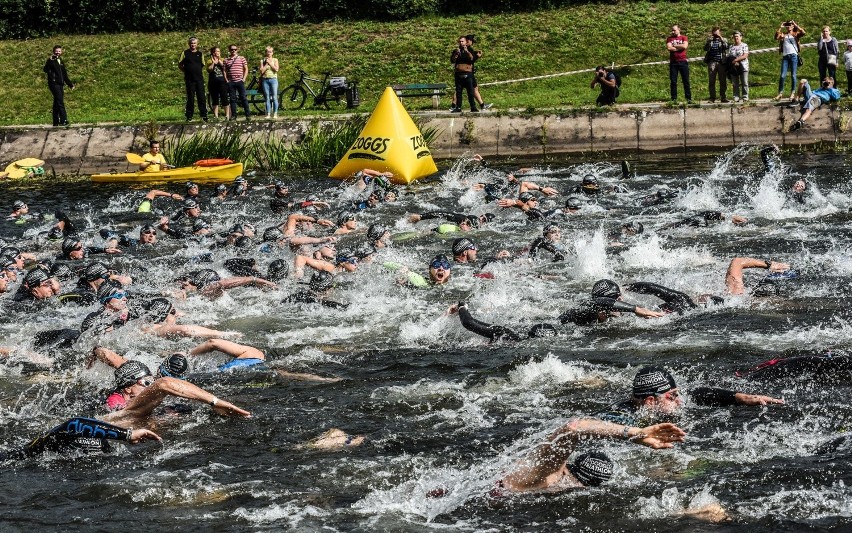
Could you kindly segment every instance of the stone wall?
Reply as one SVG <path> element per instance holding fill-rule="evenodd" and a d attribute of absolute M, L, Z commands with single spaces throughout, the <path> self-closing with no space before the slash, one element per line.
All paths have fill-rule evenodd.
<path fill-rule="evenodd" d="M 630 152 L 686 151 L 701 149 L 725 149 L 743 142 L 801 145 L 852 140 L 852 133 L 846 128 L 852 111 L 835 106 L 818 110 L 801 130 L 791 133 L 783 133 L 799 114 L 797 109 L 764 104 L 742 106 L 708 106 L 683 108 L 643 107 L 600 112 L 589 110 L 534 114 L 490 113 L 475 114 L 422 113 L 426 126 L 436 128 L 441 132 L 430 147 L 436 159 L 456 158 L 461 154 L 475 152 L 487 156 L 518 157 L 536 157 L 561 153 L 590 153 L 616 150 Z M 130 170 L 123 154 L 130 151 L 142 153 L 147 149 L 144 126 L 97 126 L 65 129 L 35 127 L 21 128 L 9 127 L 0 129 L 0 164 L 27 157 L 36 157 L 44 160 L 59 173 L 84 173 Z M 283 137 L 296 143 L 310 123 L 310 119 L 295 121 L 282 120 L 276 121 L 233 122 L 227 127 L 239 127 L 246 135 Z M 183 129 L 189 134 L 225 125 L 219 124 L 161 126 L 158 134 L 161 138 Z M 323 117 L 325 121 L 347 119 Z"/>

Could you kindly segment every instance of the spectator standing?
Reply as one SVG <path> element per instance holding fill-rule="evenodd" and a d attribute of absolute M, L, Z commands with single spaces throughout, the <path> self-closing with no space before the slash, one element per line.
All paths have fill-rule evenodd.
<path fill-rule="evenodd" d="M 666 41 L 666 47 L 670 54 L 670 92 L 672 101 L 677 101 L 677 79 L 680 74 L 684 88 L 684 93 L 688 103 L 692 105 L 691 89 L 689 79 L 689 67 L 687 57 L 688 41 L 688 37 L 682 34 L 678 25 L 672 25 L 670 35 Z"/>
<path fill-rule="evenodd" d="M 795 21 L 790 20 L 782 23 L 775 33 L 775 38 L 779 43 L 779 51 L 782 55 L 781 66 L 781 71 L 779 79 L 778 94 L 774 100 L 779 100 L 783 97 L 785 80 L 788 70 L 791 74 L 791 85 L 792 89 L 790 99 L 791 101 L 795 101 L 796 97 L 797 81 L 797 71 L 799 64 L 799 55 L 800 49 L 799 44 L 800 38 L 806 34 L 805 30 L 798 25 Z"/>
<path fill-rule="evenodd" d="M 223 107 L 226 118 L 230 118 L 230 110 L 228 94 L 228 85 L 225 76 L 225 69 L 224 62 L 221 57 L 221 52 L 220 48 L 215 46 L 210 49 L 210 62 L 207 67 L 208 73 L 208 91 L 210 95 L 213 114 L 217 119 L 219 116 L 219 109 L 220 105 Z"/>
<path fill-rule="evenodd" d="M 274 51 L 273 47 L 267 46 L 265 50 L 265 57 L 261 60 L 260 71 L 263 92 L 265 96 L 265 102 L 266 118 L 278 118 L 278 81 L 277 74 L 279 70 L 279 63 L 277 58 L 273 57 Z"/>
<path fill-rule="evenodd" d="M 741 97 L 744 102 L 749 101 L 749 87 L 748 83 L 749 63 L 748 59 L 749 53 L 749 49 L 747 44 L 743 42 L 743 37 L 740 31 L 733 32 L 733 44 L 728 49 L 727 56 L 728 64 L 727 71 L 732 80 L 733 86 L 732 92 L 735 102 L 739 102 Z"/>
<path fill-rule="evenodd" d="M 478 112 L 475 99 L 473 84 L 473 65 L 476 59 L 467 43 L 466 36 L 460 36 L 458 42 L 458 46 L 451 54 L 450 60 L 454 67 L 455 89 L 455 95 L 456 107 L 450 111 L 461 113 L 461 100 L 463 91 L 466 90 L 468 95 L 468 101 L 472 112 Z"/>
<path fill-rule="evenodd" d="M 727 40 L 722 37 L 720 27 L 715 26 L 711 29 L 711 33 L 704 44 L 705 56 L 704 60 L 708 68 L 710 102 L 715 102 L 716 98 L 716 81 L 718 78 L 719 90 L 722 104 L 728 102 L 726 94 L 727 86 L 727 75 L 725 67 L 725 61 L 729 45 Z"/>
<path fill-rule="evenodd" d="M 847 40 L 847 49 L 843 57 L 844 63 L 844 67 L 846 72 L 847 84 L 847 89 L 846 96 L 852 95 L 852 40 Z"/>
<path fill-rule="evenodd" d="M 600 85 L 601 91 L 595 103 L 600 107 L 615 105 L 618 94 L 618 79 L 616 75 L 608 70 L 605 66 L 597 66 L 595 70 L 595 76 L 591 83 L 592 90 L 598 85 Z"/>
<path fill-rule="evenodd" d="M 248 102 L 246 95 L 245 81 L 248 71 L 248 65 L 246 59 L 238 54 L 238 50 L 237 46 L 233 44 L 229 46 L 229 56 L 225 61 L 225 76 L 228 84 L 231 112 L 230 120 L 235 120 L 237 113 L 237 98 L 239 98 L 244 110 L 247 122 L 250 118 L 250 112 Z"/>
<path fill-rule="evenodd" d="M 468 46 L 474 57 L 473 74 L 474 99 L 478 103 L 481 110 L 486 110 L 491 108 L 493 104 L 484 102 L 479 89 L 478 83 L 475 76 L 477 68 L 476 62 L 481 58 L 483 52 L 473 50 L 472 46 L 475 42 L 475 36 L 471 34 L 465 36 Z M 451 110 L 457 107 L 457 103 L 455 93 L 453 93 L 453 100 Z"/>
<path fill-rule="evenodd" d="M 839 53 L 839 44 L 836 38 L 831 35 L 831 30 L 829 26 L 825 26 L 822 30 L 821 37 L 817 42 L 818 54 L 818 67 L 820 79 L 824 80 L 827 76 L 836 81 L 836 71 Z"/>
<path fill-rule="evenodd" d="M 52 116 L 53 126 L 68 126 L 69 124 L 64 104 L 64 86 L 66 85 L 73 90 L 74 86 L 73 82 L 69 79 L 65 65 L 61 58 L 63 51 L 61 46 L 55 45 L 52 54 L 47 61 L 43 69 L 47 76 L 48 87 L 53 97 Z"/>
<path fill-rule="evenodd" d="M 179 69 L 184 73 L 184 77 L 186 93 L 186 98 L 185 117 L 187 121 L 192 120 L 194 113 L 194 104 L 197 99 L 199 113 L 203 121 L 207 121 L 208 119 L 203 73 L 204 69 L 204 61 L 203 54 L 198 48 L 199 40 L 194 37 L 190 37 L 188 41 L 188 49 L 182 52 L 178 65 Z"/>

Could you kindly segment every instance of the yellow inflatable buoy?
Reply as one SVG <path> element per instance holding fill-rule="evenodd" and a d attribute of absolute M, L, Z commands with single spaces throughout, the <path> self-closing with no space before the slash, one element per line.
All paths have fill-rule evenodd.
<path fill-rule="evenodd" d="M 407 184 L 415 180 L 438 172 L 431 154 L 421 133 L 393 90 L 387 87 L 372 114 L 356 140 L 344 156 L 332 170 L 328 177 L 342 179 L 346 179 L 364 168 L 393 173 L 392 182 L 400 184 Z"/>

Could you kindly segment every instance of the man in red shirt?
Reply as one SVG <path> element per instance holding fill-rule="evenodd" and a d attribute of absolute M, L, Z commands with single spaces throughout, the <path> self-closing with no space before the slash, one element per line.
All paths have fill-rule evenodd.
<path fill-rule="evenodd" d="M 246 120 L 248 121 L 250 117 L 249 105 L 246 97 L 245 80 L 248 72 L 248 68 L 246 59 L 238 54 L 238 50 L 237 46 L 233 44 L 229 46 L 229 57 L 224 61 L 225 71 L 225 78 L 228 84 L 230 96 L 231 115 L 230 120 L 236 120 L 237 112 L 237 95 L 239 97 L 245 113 Z"/>
<path fill-rule="evenodd" d="M 674 24 L 671 28 L 671 33 L 666 42 L 666 47 L 670 54 L 670 83 L 671 101 L 677 101 L 677 78 L 680 73 L 684 88 L 684 92 L 688 103 L 692 105 L 691 91 L 689 79 L 689 68 L 687 60 L 688 36 L 681 34 L 680 27 Z"/>

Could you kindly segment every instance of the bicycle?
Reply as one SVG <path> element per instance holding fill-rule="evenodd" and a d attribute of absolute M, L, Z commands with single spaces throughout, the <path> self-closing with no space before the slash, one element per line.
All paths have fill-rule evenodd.
<path fill-rule="evenodd" d="M 320 79 L 311 77 L 301 67 L 295 66 L 301 77 L 282 91 L 279 102 L 280 107 L 290 110 L 295 110 L 303 108 L 309 92 L 313 99 L 313 107 L 323 106 L 327 109 L 331 109 L 330 103 L 340 106 L 355 107 L 360 104 L 356 81 L 347 82 L 345 77 L 331 77 L 331 72 L 323 72 L 324 78 Z M 317 90 L 310 84 L 319 85 Z"/>
<path fill-rule="evenodd" d="M 246 96 L 248 101 L 259 114 L 265 114 L 266 110 L 265 106 L 266 102 L 266 98 L 259 74 L 259 69 L 255 68 L 252 72 L 252 77 L 246 86 Z M 278 93 L 279 107 L 282 107 L 284 91 L 283 90 Z"/>

